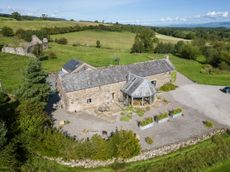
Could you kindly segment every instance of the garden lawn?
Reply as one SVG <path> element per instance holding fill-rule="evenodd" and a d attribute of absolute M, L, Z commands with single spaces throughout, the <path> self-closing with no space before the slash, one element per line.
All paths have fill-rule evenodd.
<path fill-rule="evenodd" d="M 23 72 L 25 67 L 28 60 L 28 57 L 18 56 L 10 54 L 0 53 L 0 80 L 2 81 L 3 87 L 7 92 L 12 92 L 22 83 L 23 77 Z"/>

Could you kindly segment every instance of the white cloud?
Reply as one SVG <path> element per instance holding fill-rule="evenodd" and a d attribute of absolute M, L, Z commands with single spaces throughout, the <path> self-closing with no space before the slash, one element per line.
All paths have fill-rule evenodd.
<path fill-rule="evenodd" d="M 218 11 L 209 11 L 206 15 L 207 17 L 216 18 L 222 17 L 226 18 L 229 17 L 229 12 L 227 11 L 222 12 Z"/>
<path fill-rule="evenodd" d="M 213 20 L 216 21 L 229 21 L 230 19 L 230 12 L 226 11 L 210 11 L 205 14 L 201 15 L 188 16 L 182 17 L 173 17 L 175 18 L 169 17 L 162 18 L 161 17 L 160 22 L 167 23 L 183 23 L 187 22 L 191 23 L 202 22 L 212 22 Z"/>

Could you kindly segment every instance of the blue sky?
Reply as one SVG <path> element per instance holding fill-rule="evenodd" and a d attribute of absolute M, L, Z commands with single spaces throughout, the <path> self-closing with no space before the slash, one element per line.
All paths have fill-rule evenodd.
<path fill-rule="evenodd" d="M 39 16 L 44 13 L 49 16 L 80 20 L 103 20 L 106 22 L 116 22 L 149 25 L 158 25 L 177 24 L 204 23 L 218 21 L 230 21 L 230 0 L 33 0 L 0 0 L 0 13 L 12 13 L 13 11 L 17 11 L 23 14 Z"/>

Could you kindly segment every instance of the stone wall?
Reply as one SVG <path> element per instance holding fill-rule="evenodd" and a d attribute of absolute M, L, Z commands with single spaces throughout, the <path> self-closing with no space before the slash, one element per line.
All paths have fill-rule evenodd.
<path fill-rule="evenodd" d="M 114 103 L 118 102 L 123 99 L 123 95 L 121 91 L 122 87 L 124 86 L 126 82 L 121 82 L 102 86 L 98 87 L 81 90 L 73 92 L 65 93 L 63 92 L 60 81 L 59 81 L 58 85 L 58 89 L 61 94 L 62 98 L 62 104 L 65 106 L 66 110 L 72 112 L 93 109 L 97 109 L 98 107 L 106 104 L 108 106 Z M 156 88 L 157 87 L 158 88 L 171 80 L 171 76 L 169 72 L 168 73 L 164 73 L 156 75 L 145 77 L 150 81 L 156 80 L 157 82 Z M 61 79 L 60 77 L 59 80 Z"/>
<path fill-rule="evenodd" d="M 165 155 L 173 152 L 178 150 L 178 149 L 197 144 L 208 139 L 217 134 L 223 133 L 226 132 L 226 129 L 216 129 L 218 130 L 213 130 L 210 132 L 206 134 L 188 139 L 189 140 L 180 141 L 180 142 L 164 146 L 157 149 L 151 150 L 141 153 L 141 154 L 130 159 L 126 159 L 124 160 L 120 159 L 120 160 L 113 159 L 105 161 L 85 160 L 74 160 L 66 161 L 61 158 L 58 158 L 42 157 L 49 160 L 55 161 L 60 164 L 72 167 L 76 167 L 93 168 L 102 167 L 112 165 L 115 161 L 118 162 L 122 162 L 129 163 L 139 161 L 146 160 L 159 156 Z"/>
<path fill-rule="evenodd" d="M 42 45 L 42 49 L 44 50 L 48 49 L 48 39 L 46 38 L 42 39 L 44 40 L 42 41 L 35 35 L 32 36 L 32 41 L 28 43 L 27 44 L 25 47 L 12 47 L 4 46 L 1 51 L 5 53 L 15 54 L 16 55 L 25 56 L 34 57 L 33 53 L 32 52 L 33 49 L 35 45 L 40 44 L 38 45 Z"/>
<path fill-rule="evenodd" d="M 2 50 L 2 52 L 7 53 L 19 55 L 24 56 L 35 56 L 32 54 L 27 53 L 25 49 L 22 47 L 15 47 L 17 48 L 11 47 L 3 47 Z"/>

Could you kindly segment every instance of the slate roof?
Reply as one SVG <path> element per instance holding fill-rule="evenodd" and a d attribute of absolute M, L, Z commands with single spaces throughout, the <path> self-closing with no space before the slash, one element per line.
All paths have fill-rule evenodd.
<path fill-rule="evenodd" d="M 129 76 L 130 79 L 128 81 L 122 89 L 122 93 L 123 92 L 126 94 L 135 98 L 149 97 L 154 95 L 156 92 L 156 90 L 153 84 L 151 84 L 151 82 L 146 79 L 142 77 L 137 76 L 130 73 Z"/>
<path fill-rule="evenodd" d="M 82 63 L 79 61 L 73 60 L 71 60 L 67 62 L 63 67 L 63 69 L 64 69 L 68 72 L 70 73 L 79 67 Z"/>
<path fill-rule="evenodd" d="M 73 73 L 65 75 L 61 80 L 64 92 L 71 92 L 84 89 L 96 87 L 120 82 L 128 80 L 127 79 L 127 75 L 130 73 L 137 75 L 141 77 L 145 77 L 162 73 L 170 72 L 170 71 L 174 70 L 174 68 L 169 60 L 165 59 L 161 59 L 163 60 L 157 60 L 138 63 L 127 65 L 116 66 L 110 67 L 104 69 L 90 70 L 83 71 L 79 73 Z"/>

